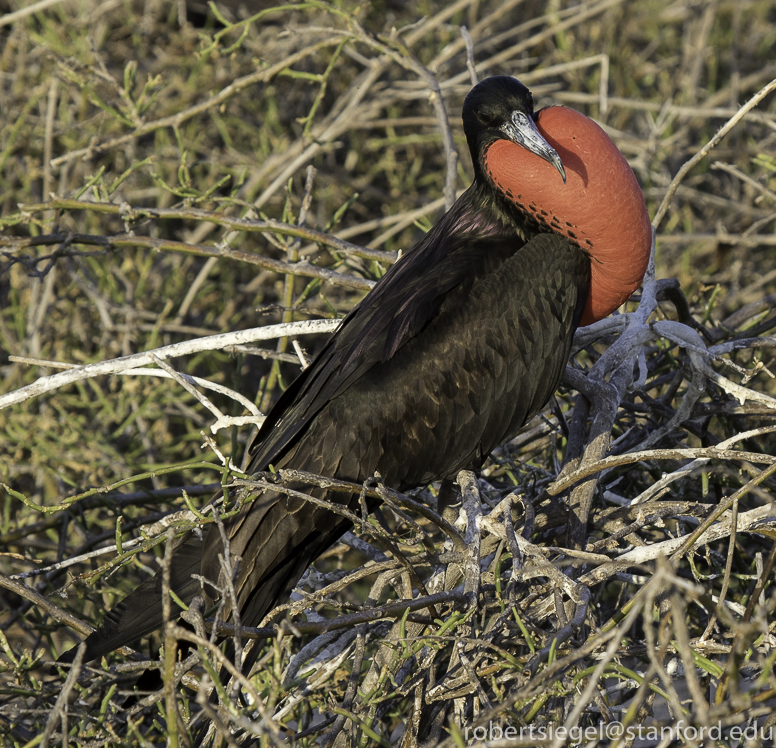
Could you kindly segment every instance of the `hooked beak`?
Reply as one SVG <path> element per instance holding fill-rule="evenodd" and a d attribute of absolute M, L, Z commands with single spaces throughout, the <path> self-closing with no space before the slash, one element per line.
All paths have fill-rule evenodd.
<path fill-rule="evenodd" d="M 565 185 L 566 181 L 565 169 L 559 156 L 539 132 L 532 118 L 523 112 L 514 111 L 510 121 L 503 124 L 500 128 L 509 140 L 520 145 L 549 163 L 559 172 Z"/>

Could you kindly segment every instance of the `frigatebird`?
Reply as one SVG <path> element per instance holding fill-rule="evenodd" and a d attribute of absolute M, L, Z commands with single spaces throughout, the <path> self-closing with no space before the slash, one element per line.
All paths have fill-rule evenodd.
<path fill-rule="evenodd" d="M 401 491 L 455 477 L 461 469 L 479 470 L 492 450 L 510 438 L 545 405 L 560 382 L 577 326 L 601 319 L 622 304 L 642 282 L 650 251 L 651 227 L 640 188 L 625 158 L 599 126 L 575 110 L 553 106 L 534 113 L 532 93 L 515 78 L 495 75 L 477 84 L 465 98 L 462 117 L 474 169 L 474 181 L 432 229 L 397 261 L 345 319 L 314 360 L 283 393 L 264 421 L 254 445 L 248 473 L 290 468 L 360 483 L 379 473 L 385 484 Z M 235 588 L 242 625 L 254 626 L 289 594 L 307 567 L 350 527 L 349 520 L 297 495 L 267 489 L 224 523 L 232 555 L 241 557 Z M 163 624 L 160 573 L 142 584 L 106 616 L 102 626 L 85 640 L 87 662 L 153 631 Z M 220 531 L 212 524 L 202 539 L 191 533 L 178 543 L 171 565 L 171 589 L 187 604 L 197 593 L 213 600 L 216 588 L 191 578 L 194 573 L 224 588 L 219 556 L 224 550 Z M 298 484 L 298 491 L 358 508 L 358 498 Z"/>

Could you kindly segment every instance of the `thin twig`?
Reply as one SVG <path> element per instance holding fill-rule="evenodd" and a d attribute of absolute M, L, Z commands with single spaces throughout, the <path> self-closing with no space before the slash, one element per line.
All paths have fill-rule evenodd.
<path fill-rule="evenodd" d="M 691 169 L 697 164 L 739 123 L 746 113 L 759 104 L 762 99 L 776 89 L 776 78 L 764 86 L 741 107 L 693 157 L 684 163 L 673 179 L 659 208 L 653 220 L 653 226 L 658 229 L 673 197 L 680 184 Z"/>

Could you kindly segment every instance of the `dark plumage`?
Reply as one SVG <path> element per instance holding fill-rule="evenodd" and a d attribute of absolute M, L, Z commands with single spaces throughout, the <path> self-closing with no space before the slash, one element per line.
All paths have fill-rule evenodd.
<path fill-rule="evenodd" d="M 579 245 L 563 219 L 564 209 L 591 197 L 584 191 L 597 167 L 593 159 L 566 150 L 569 163 L 551 147 L 536 127 L 531 94 L 521 83 L 507 76 L 484 80 L 469 93 L 463 108 L 464 127 L 474 165 L 475 181 L 437 225 L 397 262 L 346 319 L 313 362 L 280 397 L 258 434 L 248 471 L 289 467 L 361 483 L 378 471 L 387 485 L 403 490 L 454 476 L 463 468 L 478 470 L 491 451 L 511 436 L 546 403 L 560 380 L 575 330 L 589 301 L 592 256 L 595 261 L 596 225 L 574 227 L 580 234 Z M 344 518 L 303 500 L 267 491 L 225 523 L 232 554 L 242 557 L 236 587 L 243 625 L 256 625 L 273 606 L 283 601 L 308 565 L 350 526 Z M 87 638 L 87 661 L 154 630 L 162 624 L 160 584 L 156 577 L 143 584 L 107 616 L 101 629 Z M 188 602 L 200 589 L 191 572 L 217 581 L 222 540 L 214 525 L 202 541 L 191 535 L 179 544 L 173 565 L 172 588 Z M 621 256 L 643 276 L 646 258 L 643 236 L 622 235 Z M 548 187 L 547 210 L 535 204 L 520 182 L 520 174 L 538 175 Z M 610 202 L 617 199 L 619 178 L 630 189 L 636 180 L 622 158 L 627 173 L 614 173 Z M 338 502 L 358 500 L 317 489 L 311 493 Z M 602 300 L 606 314 L 634 289 L 620 288 L 617 302 Z M 581 135 L 597 125 L 583 119 Z M 507 155 L 494 156 L 496 143 Z M 635 221 L 643 229 L 645 211 Z"/>

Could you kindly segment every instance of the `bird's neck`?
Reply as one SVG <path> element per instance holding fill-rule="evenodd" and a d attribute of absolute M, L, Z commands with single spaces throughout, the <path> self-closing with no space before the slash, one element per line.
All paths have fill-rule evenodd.
<path fill-rule="evenodd" d="M 468 237 L 478 240 L 487 239 L 500 239 L 513 240 L 515 251 L 543 230 L 514 205 L 501 196 L 497 189 L 483 178 L 476 178 L 471 186 L 462 194 L 451 208 L 425 236 L 413 250 L 425 252 L 437 262 L 457 247 L 464 246 Z"/>
<path fill-rule="evenodd" d="M 474 228 L 477 233 L 484 234 L 518 236 L 524 241 L 528 241 L 538 234 L 548 230 L 543 228 L 504 195 L 482 174 L 478 174 L 469 189 L 460 198 L 464 215 L 474 216 L 477 224 Z"/>

